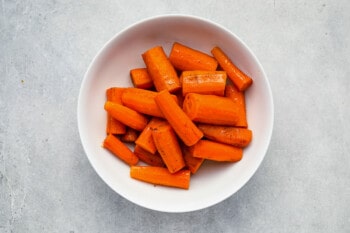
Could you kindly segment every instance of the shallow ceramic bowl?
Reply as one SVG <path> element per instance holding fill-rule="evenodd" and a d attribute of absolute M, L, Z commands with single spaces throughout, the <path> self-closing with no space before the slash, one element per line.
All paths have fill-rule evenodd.
<path fill-rule="evenodd" d="M 208 20 L 192 16 L 178 15 L 165 15 L 147 19 L 130 26 L 113 37 L 98 53 L 91 63 L 86 73 L 81 86 L 78 102 L 78 126 L 83 147 L 90 162 L 97 173 L 107 185 L 120 195 L 132 202 L 150 209 L 166 212 L 186 212 L 202 209 L 221 202 L 235 193 L 253 176 L 265 156 L 271 137 L 273 125 L 273 100 L 268 80 L 261 65 L 253 53 L 241 39 L 230 31 L 219 25 Z M 243 159 L 237 163 L 218 163 L 206 161 L 195 175 L 191 177 L 190 189 L 186 190 L 151 185 L 129 178 L 129 166 L 119 160 L 101 147 L 103 141 L 105 137 L 106 113 L 103 107 L 105 102 L 105 92 L 107 88 L 115 86 L 127 87 L 132 86 L 129 74 L 130 69 L 144 66 L 141 54 L 150 48 L 158 45 L 162 46 L 168 55 L 173 42 L 179 42 L 191 47 L 209 54 L 211 49 L 215 46 L 221 47 L 243 71 L 253 78 L 254 83 L 246 92 L 247 115 L 249 127 L 253 132 L 253 141 L 244 151 Z"/>

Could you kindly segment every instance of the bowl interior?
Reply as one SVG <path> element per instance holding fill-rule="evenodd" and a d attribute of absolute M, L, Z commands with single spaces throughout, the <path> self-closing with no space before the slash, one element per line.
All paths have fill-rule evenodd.
<path fill-rule="evenodd" d="M 256 58 L 246 45 L 236 36 L 224 28 L 207 20 L 190 16 L 176 16 L 168 15 L 145 20 L 135 24 L 119 33 L 104 46 L 93 60 L 84 78 L 81 88 L 78 103 L 78 123 L 81 140 L 85 151 L 90 162 L 98 174 L 112 189 L 125 198 L 141 206 L 155 210 L 169 212 L 183 212 L 201 209 L 215 204 L 229 197 L 242 187 L 254 174 L 264 157 L 270 140 L 273 124 L 273 105 L 271 92 L 268 81 L 261 66 Z M 168 55 L 173 42 L 179 42 L 209 54 L 211 49 L 215 46 L 220 46 L 242 70 L 252 77 L 254 81 L 253 85 L 246 91 L 247 114 L 249 127 L 253 132 L 253 141 L 244 151 L 243 159 L 237 163 L 218 163 L 206 161 L 196 174 L 192 176 L 189 190 L 184 190 L 150 185 L 130 178 L 128 166 L 113 156 L 101 146 L 105 137 L 106 113 L 103 108 L 105 101 L 105 89 L 114 86 L 132 86 L 129 74 L 130 69 L 138 67 L 145 67 L 141 54 L 150 48 L 158 45 L 162 46 Z"/>

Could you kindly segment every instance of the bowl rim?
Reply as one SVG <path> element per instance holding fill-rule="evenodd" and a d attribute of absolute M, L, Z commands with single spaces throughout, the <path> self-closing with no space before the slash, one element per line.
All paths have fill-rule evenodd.
<path fill-rule="evenodd" d="M 228 29 L 224 26 L 217 23 L 209 19 L 189 14 L 158 14 L 160 15 L 151 16 L 137 21 L 117 32 L 106 42 L 103 45 L 94 56 L 88 66 L 80 85 L 77 106 L 77 119 L 79 136 L 85 155 L 88 159 L 90 164 L 103 182 L 116 193 L 132 203 L 133 203 L 144 208 L 161 212 L 174 213 L 181 213 L 197 211 L 213 206 L 220 203 L 241 190 L 256 173 L 265 157 L 271 142 L 274 125 L 274 104 L 271 86 L 264 69 L 262 65 L 255 54 L 245 42 L 233 32 Z M 270 109 L 269 115 L 270 117 L 268 123 L 270 125 L 269 130 L 267 133 L 266 143 L 261 153 L 263 154 L 260 160 L 255 165 L 250 176 L 240 183 L 236 191 L 220 197 L 221 198 L 206 204 L 196 208 L 190 208 L 179 211 L 177 210 L 155 208 L 149 205 L 142 204 L 131 199 L 122 193 L 118 192 L 108 183 L 101 177 L 95 164 L 91 160 L 87 147 L 83 139 L 82 127 L 83 128 L 81 117 L 83 107 L 81 101 L 84 87 L 91 72 L 96 62 L 107 48 L 111 46 L 112 42 L 118 38 L 118 37 L 137 25 L 144 24 L 151 21 L 165 19 L 171 18 L 178 19 L 185 19 L 201 21 L 203 23 L 210 24 L 226 32 L 236 39 L 249 53 L 255 61 L 256 65 L 261 71 L 266 83 Z"/>

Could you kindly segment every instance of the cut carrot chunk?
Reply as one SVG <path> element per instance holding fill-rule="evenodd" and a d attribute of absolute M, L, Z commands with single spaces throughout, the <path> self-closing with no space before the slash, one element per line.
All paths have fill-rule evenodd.
<path fill-rule="evenodd" d="M 219 47 L 214 47 L 211 51 L 211 52 L 216 59 L 223 70 L 226 71 L 228 76 L 238 89 L 239 91 L 243 91 L 247 89 L 252 83 L 253 82 L 251 78 L 240 70 L 230 59 Z"/>
<path fill-rule="evenodd" d="M 127 127 L 126 133 L 122 135 L 120 135 L 120 140 L 124 142 L 135 142 L 138 137 L 139 132 L 134 129 L 130 128 L 131 127 Z"/>
<path fill-rule="evenodd" d="M 222 71 L 183 71 L 180 77 L 180 81 L 182 86 L 182 92 L 184 96 L 189 93 L 210 94 L 222 96 L 224 95 L 227 77 L 226 72 Z"/>
<path fill-rule="evenodd" d="M 116 137 L 114 135 L 110 134 L 109 134 L 105 139 L 102 146 L 111 152 L 117 157 L 119 158 L 126 163 L 131 166 L 131 165 L 135 165 L 137 164 L 139 160 L 137 156 L 122 142 Z"/>
<path fill-rule="evenodd" d="M 152 129 L 152 136 L 157 149 L 170 173 L 174 173 L 182 169 L 186 165 L 183 159 L 182 152 L 175 133 L 172 128 L 169 124 L 163 124 L 156 127 Z"/>
<path fill-rule="evenodd" d="M 141 131 L 145 128 L 148 122 L 148 119 L 143 115 L 127 107 L 120 104 L 107 101 L 104 107 L 107 112 L 114 118 L 118 120 L 124 124 L 136 130 Z"/>
<path fill-rule="evenodd" d="M 194 145 L 197 142 L 203 137 L 203 134 L 185 113 L 178 105 L 171 96 L 171 95 L 168 91 L 164 90 L 164 91 L 159 92 L 155 98 L 156 103 L 161 110 L 164 116 L 170 124 L 182 141 L 188 146 Z"/>
<path fill-rule="evenodd" d="M 189 189 L 190 183 L 190 171 L 188 170 L 182 170 L 176 173 L 170 173 L 167 168 L 148 166 L 132 166 L 130 169 L 130 176 L 135 179 L 146 182 L 156 185 L 160 185 L 179 188 L 185 189 Z"/>
<path fill-rule="evenodd" d="M 153 154 L 157 151 L 157 149 L 154 143 L 154 141 L 152 135 L 152 128 L 156 128 L 158 125 L 163 124 L 168 124 L 163 120 L 162 120 L 159 118 L 152 118 L 148 124 L 144 129 L 136 140 L 135 142 L 136 144 L 137 145 L 141 147 L 145 150 Z"/>
<path fill-rule="evenodd" d="M 211 140 L 223 143 L 232 145 L 238 147 L 245 147 L 251 142 L 252 138 L 252 131 L 248 129 L 244 128 L 235 127 L 221 126 L 215 125 L 199 124 L 198 127 L 204 134 L 205 137 Z"/>
<path fill-rule="evenodd" d="M 183 154 L 186 165 L 193 175 L 194 174 L 195 174 L 204 161 L 204 159 L 203 158 L 199 158 L 193 157 L 193 156 L 190 151 L 189 148 L 185 147 L 187 148 L 183 148 Z"/>
<path fill-rule="evenodd" d="M 199 122 L 204 123 L 222 125 L 236 125 L 238 119 L 237 106 L 229 98 L 225 97 L 218 96 L 212 95 L 204 95 L 193 93 L 187 94 L 183 103 L 183 109 L 185 113 L 189 116 L 189 118 L 195 122 Z"/>
<path fill-rule="evenodd" d="M 149 165 L 153 166 L 164 167 L 165 165 L 162 159 L 158 153 L 153 154 L 147 151 L 140 147 L 141 146 L 136 145 L 134 149 L 134 154 L 142 161 Z"/>
<path fill-rule="evenodd" d="M 109 114 L 107 112 L 107 118 L 106 133 L 109 134 L 123 134 L 126 132 L 126 128 L 124 124 L 114 118 Z M 122 94 L 125 89 L 126 88 L 113 87 L 106 90 L 106 95 L 107 101 L 115 102 L 116 103 L 121 103 L 121 98 Z"/>
<path fill-rule="evenodd" d="M 156 91 L 167 90 L 170 92 L 175 92 L 181 88 L 179 80 L 176 71 L 173 66 L 170 62 L 163 49 L 160 45 L 150 49 L 143 53 L 142 57 L 149 73 L 153 81 L 155 88 L 158 90 Z"/>
<path fill-rule="evenodd" d="M 175 42 L 171 50 L 169 57 L 170 62 L 171 62 L 176 69 L 184 71 L 187 70 L 210 70 L 215 71 L 218 65 L 218 62 L 213 57 L 198 50 L 196 50 L 182 44 Z"/>
<path fill-rule="evenodd" d="M 157 105 L 154 99 L 157 94 L 157 92 L 142 89 L 138 88 L 128 88 L 123 92 L 122 99 L 122 104 L 140 113 L 146 114 L 151 116 L 160 117 L 164 117 L 161 111 Z M 172 98 L 177 102 L 177 96 L 172 94 Z"/>
<path fill-rule="evenodd" d="M 149 74 L 148 73 L 147 68 L 136 68 L 131 70 L 130 71 L 130 76 L 134 87 L 144 89 L 149 89 L 153 87 L 153 82 Z"/>
<path fill-rule="evenodd" d="M 236 126 L 241 127 L 247 128 L 248 126 L 247 118 L 246 113 L 245 97 L 245 93 L 243 92 L 238 91 L 238 90 L 234 85 L 230 85 L 230 84 L 226 86 L 225 92 L 225 96 L 228 98 L 229 98 L 236 104 L 238 113 L 238 120 Z"/>
<path fill-rule="evenodd" d="M 220 143 L 207 140 L 200 140 L 200 141 L 190 148 L 190 151 L 193 156 L 194 157 L 223 162 L 236 162 L 242 159 L 243 153 L 243 152 L 242 148 L 240 148 Z"/>

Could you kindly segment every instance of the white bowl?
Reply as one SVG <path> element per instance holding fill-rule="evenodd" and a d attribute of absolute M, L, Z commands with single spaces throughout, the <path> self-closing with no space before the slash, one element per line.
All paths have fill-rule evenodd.
<path fill-rule="evenodd" d="M 270 141 L 273 125 L 273 100 L 268 80 L 261 65 L 250 49 L 233 33 L 221 26 L 208 20 L 192 16 L 178 15 L 165 15 L 147 19 L 130 26 L 113 37 L 98 53 L 91 63 L 86 73 L 81 86 L 78 102 L 78 126 L 83 147 L 91 164 L 102 180 L 116 192 L 128 200 L 141 206 L 158 211 L 169 212 L 186 212 L 202 209 L 218 203 L 229 197 L 239 190 L 254 174 L 263 160 Z M 253 141 L 244 151 L 243 159 L 237 163 L 223 163 L 205 162 L 196 174 L 191 177 L 190 189 L 186 190 L 151 185 L 129 178 L 129 166 L 117 159 L 101 146 L 105 137 L 106 113 L 103 107 L 105 102 L 105 89 L 114 86 L 132 86 L 129 75 L 130 69 L 145 66 L 142 59 L 141 54 L 150 48 L 160 44 L 168 55 L 173 42 L 178 42 L 210 54 L 210 49 L 217 45 L 223 49 L 241 69 L 253 78 L 254 83 L 246 92 L 247 115 L 249 127 L 253 132 Z"/>

